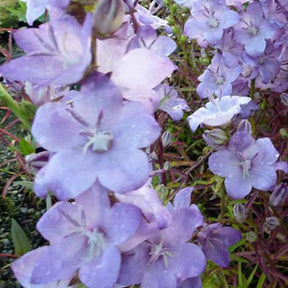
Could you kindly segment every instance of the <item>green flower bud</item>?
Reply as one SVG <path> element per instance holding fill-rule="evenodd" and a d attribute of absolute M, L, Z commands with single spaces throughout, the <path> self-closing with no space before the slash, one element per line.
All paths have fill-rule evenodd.
<path fill-rule="evenodd" d="M 246 209 L 244 204 L 240 203 L 239 204 L 235 204 L 233 207 L 233 214 L 235 218 L 236 221 L 240 223 L 243 223 L 247 217 Z"/>
<path fill-rule="evenodd" d="M 284 205 L 285 202 L 287 198 L 288 194 L 288 185 L 285 183 L 280 183 L 282 184 L 277 185 L 274 189 L 271 195 L 270 196 L 269 201 L 270 205 L 275 207 L 278 206 Z"/>
<path fill-rule="evenodd" d="M 281 101 L 287 108 L 288 106 L 288 93 L 282 93 L 280 96 Z"/>
<path fill-rule="evenodd" d="M 216 150 L 219 146 L 224 145 L 227 143 L 228 139 L 228 137 L 225 131 L 219 128 L 215 128 L 217 129 L 210 130 L 206 130 L 203 135 L 203 138 L 207 145 L 213 148 L 216 148 Z"/>
<path fill-rule="evenodd" d="M 123 22 L 123 18 L 125 14 L 125 8 L 124 3 L 120 0 L 99 0 L 95 8 L 94 13 L 94 31 L 98 34 L 102 36 L 108 35 L 113 33 L 118 30 L 121 26 Z"/>
<path fill-rule="evenodd" d="M 277 217 L 273 216 L 271 217 L 267 217 L 265 220 L 264 226 L 267 230 L 271 231 L 278 227 L 280 224 L 279 219 Z"/>
<path fill-rule="evenodd" d="M 246 236 L 246 240 L 251 243 L 255 242 L 257 239 L 257 235 L 252 231 L 251 231 L 247 233 Z"/>
<path fill-rule="evenodd" d="M 241 130 L 246 132 L 250 134 L 252 134 L 252 128 L 251 123 L 246 119 L 244 119 L 240 121 L 237 128 L 237 131 L 240 131 Z"/>
<path fill-rule="evenodd" d="M 188 37 L 184 35 L 181 35 L 180 40 L 179 38 L 180 43 L 184 43 L 188 41 Z"/>
<path fill-rule="evenodd" d="M 171 142 L 172 136 L 170 132 L 169 131 L 165 131 L 162 135 L 161 137 L 162 143 L 164 147 L 168 146 Z"/>

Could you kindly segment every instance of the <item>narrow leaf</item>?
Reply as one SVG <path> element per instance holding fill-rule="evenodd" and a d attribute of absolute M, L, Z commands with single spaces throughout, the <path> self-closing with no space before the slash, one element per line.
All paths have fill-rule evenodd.
<path fill-rule="evenodd" d="M 248 288 L 253 279 L 254 276 L 258 267 L 257 265 L 256 265 L 252 272 L 247 280 L 245 284 L 245 287 L 243 288 Z"/>
<path fill-rule="evenodd" d="M 266 278 L 265 274 L 263 272 L 260 277 L 256 288 L 262 288 L 265 280 Z"/>
<path fill-rule="evenodd" d="M 28 251 L 32 250 L 31 244 L 29 242 L 27 237 L 25 233 L 21 227 L 16 221 L 15 219 L 12 219 L 11 231 L 11 235 L 15 250 L 15 254 L 18 256 L 20 256 L 28 252 Z"/>

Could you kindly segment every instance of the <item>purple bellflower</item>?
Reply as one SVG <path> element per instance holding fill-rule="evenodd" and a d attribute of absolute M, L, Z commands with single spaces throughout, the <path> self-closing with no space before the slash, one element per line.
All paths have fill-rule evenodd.
<path fill-rule="evenodd" d="M 29 82 L 25 82 L 25 91 L 27 95 L 28 95 L 30 99 L 36 106 L 40 106 L 48 102 L 58 100 L 64 96 L 69 92 L 69 88 L 64 86 L 52 85 L 54 84 L 45 87 L 41 87 L 37 88 Z"/>
<path fill-rule="evenodd" d="M 233 30 L 231 31 L 225 31 L 222 38 L 216 46 L 214 47 L 221 51 L 221 56 L 223 60 L 223 64 L 227 67 L 233 67 L 238 66 L 241 62 L 241 58 L 243 54 L 244 50 L 244 49 L 243 45 L 235 41 Z"/>
<path fill-rule="evenodd" d="M 72 203 L 63 201 L 56 204 L 43 215 L 37 224 L 37 228 L 42 235 L 50 242 L 50 246 L 46 246 L 42 252 L 38 256 L 33 265 L 30 280 L 30 284 L 39 284 L 39 287 L 47 287 L 43 285 L 63 280 L 74 276 L 76 271 L 79 269 L 78 274 L 80 281 L 85 284 L 88 288 L 101 287 L 107 287 L 112 288 L 117 280 L 120 268 L 121 257 L 118 245 L 126 241 L 136 232 L 141 220 L 141 211 L 133 205 L 124 203 L 117 203 L 110 207 L 110 202 L 108 196 L 108 191 L 97 183 L 95 185 L 76 199 L 76 203 Z M 24 259 L 21 264 L 24 265 L 25 261 Z M 17 266 L 17 260 L 13 265 Z"/>
<path fill-rule="evenodd" d="M 288 88 L 288 60 L 287 62 L 288 56 L 288 48 L 285 48 L 283 52 L 281 54 L 281 62 L 280 71 L 276 77 L 273 87 L 270 89 L 277 92 L 283 92 L 287 90 Z"/>
<path fill-rule="evenodd" d="M 238 242 L 241 238 L 241 233 L 233 228 L 231 227 L 224 227 L 219 223 L 214 223 L 216 224 L 205 225 L 201 231 L 198 234 L 200 245 L 205 254 L 208 260 L 210 259 L 221 267 L 225 267 L 229 266 L 230 256 L 228 251 L 228 247 Z"/>
<path fill-rule="evenodd" d="M 13 262 L 12 267 L 13 272 L 16 278 L 21 285 L 26 288 L 76 288 L 76 286 L 70 286 L 69 284 L 72 279 L 74 275 L 71 276 L 66 279 L 64 279 L 47 284 L 35 284 L 31 283 L 31 278 L 33 270 L 37 262 L 41 255 L 46 253 L 50 250 L 48 246 L 44 246 L 35 250 L 33 250 L 27 253 L 20 258 Z"/>
<path fill-rule="evenodd" d="M 176 194 L 176 195 L 174 199 L 173 204 L 170 202 L 167 204 L 167 208 L 173 213 L 173 211 L 177 211 L 178 209 L 185 208 L 190 208 L 190 210 L 194 212 L 194 222 L 196 229 L 204 224 L 203 216 L 200 211 L 197 205 L 193 204 L 191 204 L 191 194 L 195 188 L 191 187 L 187 187 L 182 189 Z"/>
<path fill-rule="evenodd" d="M 161 84 L 155 89 L 159 96 L 160 96 L 160 100 L 159 104 L 158 109 L 167 113 L 174 121 L 178 121 L 182 119 L 183 117 L 184 112 L 182 111 L 190 111 L 190 109 L 185 100 L 178 97 L 178 92 L 172 87 L 166 84 Z"/>
<path fill-rule="evenodd" d="M 181 209 L 177 209 L 173 214 L 173 218 L 171 224 L 166 228 L 155 232 L 133 249 L 125 252 L 123 250 L 121 268 L 119 276 L 118 283 L 128 286 L 132 284 L 141 284 L 141 288 L 166 288 L 164 287 L 174 288 L 178 287 L 185 279 L 199 276 L 204 270 L 206 264 L 206 260 L 204 255 L 200 248 L 191 243 L 187 243 L 191 238 L 195 230 L 195 216 L 193 211 L 186 207 Z"/>
<path fill-rule="evenodd" d="M 274 25 L 269 22 L 269 20 L 264 17 L 262 8 L 260 2 L 252 2 L 248 7 L 246 11 L 242 13 L 241 17 L 241 21 L 235 25 L 234 30 L 234 36 L 237 41 L 241 43 L 245 46 L 245 51 L 251 56 L 260 56 L 264 52 L 266 45 L 265 39 L 270 39 L 274 36 L 277 29 Z"/>
<path fill-rule="evenodd" d="M 35 118 L 32 128 L 32 133 L 39 144 L 49 151 L 55 153 L 44 168 L 37 173 L 34 189 L 38 196 L 45 196 L 49 188 L 60 200 L 73 198 L 91 187 L 98 178 L 101 184 L 115 192 L 122 193 L 138 189 L 147 181 L 151 169 L 146 153 L 140 150 L 154 142 L 159 135 L 160 128 L 154 119 L 139 102 L 129 102 L 124 104 L 119 90 L 107 76 L 99 73 L 91 76 L 83 85 L 80 92 L 72 91 L 62 101 L 47 103 L 38 109 Z"/>
<path fill-rule="evenodd" d="M 244 198 L 251 191 L 252 187 L 261 190 L 266 191 L 275 185 L 277 177 L 276 172 L 277 166 L 275 166 L 279 154 L 269 138 L 261 138 L 257 140 L 254 139 L 249 132 L 245 131 L 245 129 L 238 129 L 232 137 L 227 148 L 214 153 L 209 157 L 208 164 L 211 171 L 218 176 L 225 177 L 225 187 L 228 195 L 233 198 L 238 199 Z"/>
<path fill-rule="evenodd" d="M 51 84 L 60 85 L 71 84 L 81 80 L 92 58 L 90 50 L 90 35 L 92 27 L 92 14 L 87 14 L 83 27 L 71 16 L 65 15 L 47 24 L 43 24 L 38 28 L 21 29 L 14 33 L 14 38 L 18 46 L 26 52 L 24 56 L 14 59 L 0 67 L 0 72 L 7 80 L 14 80 L 27 81 L 37 85 L 37 87 L 46 86 Z"/>
<path fill-rule="evenodd" d="M 168 25 L 168 21 L 162 19 L 154 15 L 148 10 L 139 4 L 137 4 L 135 8 L 136 9 L 135 18 L 136 18 L 139 25 L 150 25 L 153 29 L 157 29 L 161 27 L 166 27 L 164 28 L 168 29 L 171 27 Z"/>
<path fill-rule="evenodd" d="M 69 4 L 70 0 L 63 0 L 59 1 L 55 0 L 40 0 L 42 1 L 36 0 L 21 0 L 19 1 L 25 2 L 27 7 L 26 16 L 27 21 L 29 25 L 33 25 L 33 22 L 45 12 L 45 10 L 51 8 L 49 7 L 54 7 L 62 9 L 66 7 Z"/>
<path fill-rule="evenodd" d="M 191 14 L 192 18 L 187 21 L 184 28 L 184 35 L 186 35 L 191 39 L 195 39 L 200 38 L 205 40 L 211 44 L 215 44 L 219 42 L 223 35 L 223 30 L 229 28 L 238 23 L 240 18 L 237 12 L 227 9 L 226 6 L 225 1 L 216 1 L 207 1 L 203 0 L 200 4 L 197 5 L 197 9 L 192 9 Z"/>
<path fill-rule="evenodd" d="M 248 97 L 236 96 L 223 96 L 220 98 L 216 98 L 210 97 L 210 102 L 206 103 L 205 107 L 202 107 L 197 110 L 191 115 L 187 119 L 189 123 L 191 129 L 194 133 L 200 124 L 204 124 L 211 127 L 225 126 L 225 125 L 229 124 L 233 117 L 241 112 L 241 105 L 247 104 L 252 99 Z"/>
<path fill-rule="evenodd" d="M 162 35 L 161 35 L 157 37 L 157 32 L 149 25 L 145 25 L 138 28 L 137 33 L 130 42 L 128 48 L 129 50 L 137 48 L 145 48 L 149 49 L 153 51 L 158 55 L 163 56 L 168 56 L 175 50 L 177 46 L 175 42 L 170 38 L 166 36 Z"/>
<path fill-rule="evenodd" d="M 152 114 L 155 110 L 154 103 L 158 96 L 154 88 L 160 84 L 164 79 L 172 74 L 176 67 L 168 57 L 159 56 L 154 52 L 146 48 L 139 48 L 131 50 L 121 58 L 112 72 L 111 79 L 120 89 L 124 98 L 131 101 L 138 101 L 144 104 Z"/>
<path fill-rule="evenodd" d="M 198 78 L 201 82 L 197 88 L 197 92 L 199 96 L 203 99 L 213 95 L 220 96 L 224 96 L 231 95 L 232 91 L 232 83 L 239 77 L 242 67 L 238 65 L 228 68 L 224 63 L 225 59 L 218 53 L 216 53 L 213 58 L 211 63 L 203 73 Z"/>
<path fill-rule="evenodd" d="M 280 71 L 281 64 L 277 57 L 279 57 L 282 50 L 281 46 L 275 48 L 272 42 L 268 40 L 266 48 L 264 52 L 261 56 L 257 57 L 252 57 L 248 55 L 245 53 L 243 56 L 243 61 L 247 64 L 251 66 L 254 70 L 252 73 L 252 75 L 258 74 L 264 84 L 268 84 L 272 79 L 273 81 Z"/>

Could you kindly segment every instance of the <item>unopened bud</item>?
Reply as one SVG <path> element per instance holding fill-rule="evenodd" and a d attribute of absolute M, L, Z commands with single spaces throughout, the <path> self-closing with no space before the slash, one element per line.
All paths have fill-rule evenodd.
<path fill-rule="evenodd" d="M 169 194 L 169 190 L 165 185 L 161 184 L 160 184 L 156 186 L 155 189 L 155 190 L 161 199 L 165 199 Z"/>
<path fill-rule="evenodd" d="M 277 185 L 270 196 L 269 201 L 270 205 L 273 206 L 279 206 L 284 204 L 286 199 L 287 199 L 288 191 L 288 187 L 286 183 L 282 183 L 278 185 Z"/>
<path fill-rule="evenodd" d="M 280 224 L 279 219 L 277 217 L 273 216 L 271 217 L 267 217 L 265 220 L 264 226 L 267 230 L 271 231 L 278 227 Z"/>
<path fill-rule="evenodd" d="M 162 135 L 161 137 L 162 143 L 164 147 L 168 146 L 171 142 L 172 136 L 170 132 L 169 131 L 165 131 Z"/>
<path fill-rule="evenodd" d="M 282 93 L 280 96 L 281 101 L 287 108 L 288 106 L 288 93 Z"/>
<path fill-rule="evenodd" d="M 242 131 L 246 132 L 250 134 L 252 134 L 252 127 L 250 123 L 247 119 L 244 119 L 240 121 L 237 128 L 237 131 Z"/>
<path fill-rule="evenodd" d="M 288 133 L 287 129 L 283 128 L 282 127 L 279 131 L 280 134 L 283 139 L 287 139 L 288 137 Z"/>
<path fill-rule="evenodd" d="M 251 243 L 255 242 L 257 239 L 257 235 L 252 231 L 251 231 L 247 233 L 246 236 L 246 240 Z"/>
<path fill-rule="evenodd" d="M 207 145 L 213 148 L 217 149 L 219 146 L 224 145 L 227 143 L 228 139 L 228 137 L 225 131 L 219 128 L 215 128 L 217 129 L 210 130 L 206 130 L 202 136 Z"/>
<path fill-rule="evenodd" d="M 105 35 L 113 33 L 118 30 L 121 26 L 123 22 L 123 18 L 125 14 L 125 8 L 124 4 L 122 0 L 99 0 L 94 11 L 94 28 L 95 32 L 101 35 Z"/>
<path fill-rule="evenodd" d="M 233 214 L 237 222 L 242 223 L 244 222 L 247 217 L 246 209 L 244 204 L 240 203 L 239 204 L 235 204 L 233 208 Z"/>

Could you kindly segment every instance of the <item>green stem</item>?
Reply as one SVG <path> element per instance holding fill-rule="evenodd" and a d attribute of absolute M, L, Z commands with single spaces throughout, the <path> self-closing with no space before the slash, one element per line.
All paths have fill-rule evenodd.
<path fill-rule="evenodd" d="M 30 132 L 31 128 L 31 123 L 27 120 L 23 114 L 19 105 L 16 101 L 13 100 L 13 99 L 6 90 L 3 86 L 4 85 L 0 84 L 0 105 L 3 105 L 11 109 L 11 110 L 15 115 L 23 124 Z"/>
<path fill-rule="evenodd" d="M 250 93 L 250 97 L 253 101 L 254 98 L 255 90 L 255 77 L 252 81 L 251 79 Z"/>

